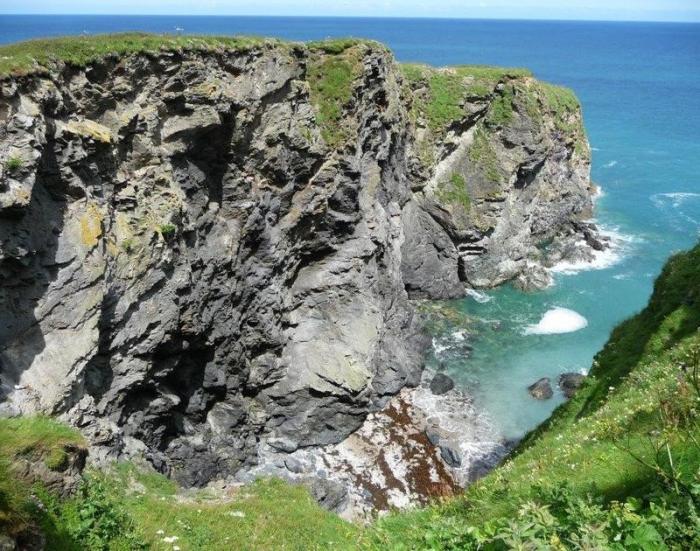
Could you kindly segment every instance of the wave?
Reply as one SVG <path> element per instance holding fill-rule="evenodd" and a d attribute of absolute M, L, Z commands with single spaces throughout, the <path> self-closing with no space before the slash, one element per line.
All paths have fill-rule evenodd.
<path fill-rule="evenodd" d="M 590 270 L 600 270 L 609 268 L 619 263 L 629 250 L 630 245 L 641 241 L 641 239 L 630 235 L 624 234 L 615 229 L 600 229 L 600 235 L 609 238 L 609 246 L 605 249 L 601 251 L 593 251 L 593 259 L 589 261 L 587 260 L 573 261 L 561 261 L 550 268 L 550 272 L 566 275 L 574 275 L 580 272 Z M 585 245 L 583 239 L 580 245 Z"/>
<path fill-rule="evenodd" d="M 541 335 L 560 334 L 578 331 L 588 326 L 588 321 L 583 316 L 572 310 L 560 307 L 555 307 L 546 312 L 539 323 L 526 327 L 522 334 L 527 335 Z"/>
<path fill-rule="evenodd" d="M 494 297 L 483 292 L 474 289 L 468 288 L 470 289 L 466 289 L 466 294 L 479 303 L 486 303 L 491 301 Z"/>
<path fill-rule="evenodd" d="M 611 168 L 617 165 L 618 163 L 618 161 L 617 160 L 613 160 L 603 165 L 603 168 Z"/>

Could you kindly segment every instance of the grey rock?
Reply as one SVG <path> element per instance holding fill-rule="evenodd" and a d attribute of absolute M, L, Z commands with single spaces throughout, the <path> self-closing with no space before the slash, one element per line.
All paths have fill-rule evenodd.
<path fill-rule="evenodd" d="M 312 496 L 322 507 L 329 511 L 339 513 L 348 505 L 348 492 L 346 487 L 339 483 L 323 478 L 314 477 L 306 480 L 305 483 L 309 489 Z"/>
<path fill-rule="evenodd" d="M 461 466 L 462 462 L 461 456 L 458 451 L 447 445 L 442 444 L 444 445 L 440 445 L 440 451 L 442 459 L 447 463 L 450 467 L 457 468 Z"/>
<path fill-rule="evenodd" d="M 535 399 L 540 400 L 545 400 L 551 398 L 553 395 L 553 390 L 551 384 L 550 379 L 545 377 L 540 379 L 528 387 L 528 391 Z"/>
<path fill-rule="evenodd" d="M 579 373 L 564 373 L 558 377 L 558 384 L 566 398 L 571 398 L 584 382 L 585 376 Z"/>
<path fill-rule="evenodd" d="M 430 383 L 430 389 L 433 394 L 437 395 L 441 395 L 446 393 L 453 389 L 455 385 L 453 380 L 448 376 L 443 373 L 437 373 L 433 378 Z"/>
<path fill-rule="evenodd" d="M 429 441 L 433 446 L 438 446 L 439 443 L 441 439 L 441 436 L 437 431 L 428 429 L 430 430 L 426 430 L 425 434 Z"/>

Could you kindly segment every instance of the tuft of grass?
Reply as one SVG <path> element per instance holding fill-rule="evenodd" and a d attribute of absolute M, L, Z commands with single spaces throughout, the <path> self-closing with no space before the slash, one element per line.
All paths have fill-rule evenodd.
<path fill-rule="evenodd" d="M 72 66 L 82 67 L 110 56 L 119 56 L 167 51 L 218 51 L 225 52 L 247 50 L 267 44 L 282 45 L 280 41 L 256 37 L 234 36 L 200 36 L 160 35 L 145 33 L 121 33 L 89 36 L 77 36 L 25 41 L 0 47 L 0 77 L 10 75 L 20 75 L 44 71 L 58 62 L 62 62 Z"/>
<path fill-rule="evenodd" d="M 10 172 L 15 172 L 20 170 L 24 166 L 24 161 L 21 157 L 17 156 L 10 156 L 5 162 L 6 169 Z"/>
<path fill-rule="evenodd" d="M 437 196 L 441 201 L 461 208 L 467 213 L 471 206 L 471 200 L 469 195 L 464 177 L 458 173 L 453 173 L 450 177 L 448 181 L 440 183 L 437 190 Z"/>
<path fill-rule="evenodd" d="M 361 68 L 359 58 L 360 54 L 356 48 L 343 49 L 341 54 L 315 56 L 310 62 L 307 77 L 310 88 L 310 97 L 317 113 L 317 122 L 320 127 L 323 138 L 330 147 L 338 147 L 348 139 L 348 128 L 342 124 L 344 110 L 352 98 L 353 84 L 359 76 Z"/>
<path fill-rule="evenodd" d="M 177 231 L 177 226 L 170 223 L 162 224 L 158 227 L 159 233 L 166 239 L 174 235 Z"/>

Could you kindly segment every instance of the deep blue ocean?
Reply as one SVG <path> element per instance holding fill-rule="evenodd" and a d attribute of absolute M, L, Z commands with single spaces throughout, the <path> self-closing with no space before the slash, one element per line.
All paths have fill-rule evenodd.
<path fill-rule="evenodd" d="M 528 395 L 525 387 L 542 376 L 554 378 L 563 371 L 586 371 L 614 325 L 644 307 L 656 276 L 668 256 L 695 243 L 700 235 L 700 24 L 326 18 L 55 16 L 0 16 L 0 43 L 54 35 L 127 31 L 173 32 L 179 26 L 185 33 L 250 34 L 302 40 L 339 36 L 371 37 L 390 45 L 399 61 L 419 61 L 435 65 L 486 64 L 529 67 L 539 78 L 573 88 L 581 100 L 593 155 L 593 179 L 604 190 L 595 214 L 599 224 L 614 237 L 616 249 L 598 260 L 598 269 L 561 269 L 554 286 L 538 293 L 524 294 L 507 287 L 448 304 L 471 315 L 475 321 L 466 328 L 474 334 L 474 353 L 468 358 L 459 346 L 461 327 L 435 336 L 435 360 L 442 363 L 506 437 L 516 437 L 546 418 L 563 399 L 557 392 L 552 400 L 537 402 Z M 567 319 L 552 315 L 553 326 L 540 331 L 527 331 L 553 308 L 567 308 L 585 317 L 588 326 L 573 332 L 552 335 L 551 330 L 566 330 Z"/>

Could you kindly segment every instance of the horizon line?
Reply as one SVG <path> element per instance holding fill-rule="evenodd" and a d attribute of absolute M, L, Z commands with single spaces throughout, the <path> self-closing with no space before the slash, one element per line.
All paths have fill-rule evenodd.
<path fill-rule="evenodd" d="M 41 17 L 64 16 L 119 17 L 227 17 L 254 18 L 279 18 L 300 19 L 304 18 L 327 19 L 385 19 L 408 20 L 459 21 L 508 21 L 573 22 L 608 23 L 637 23 L 700 24 L 700 10 L 698 10 L 698 19 L 685 20 L 681 19 L 621 19 L 555 18 L 515 17 L 515 18 L 492 16 L 468 17 L 443 17 L 388 15 L 299 15 L 277 14 L 203 14 L 181 13 L 170 14 L 162 13 L 148 13 L 144 14 L 132 13 L 98 13 L 68 12 L 30 13 L 0 12 L 0 16 L 20 16 Z"/>

